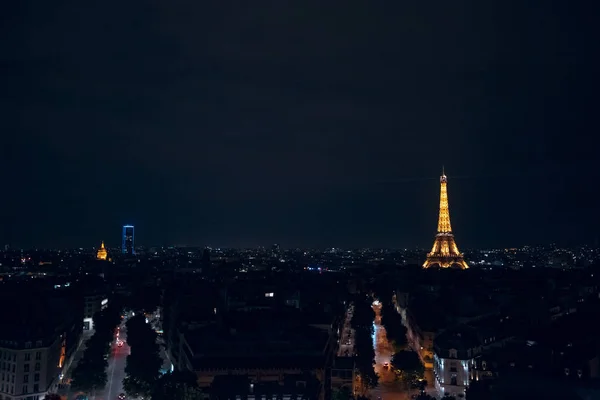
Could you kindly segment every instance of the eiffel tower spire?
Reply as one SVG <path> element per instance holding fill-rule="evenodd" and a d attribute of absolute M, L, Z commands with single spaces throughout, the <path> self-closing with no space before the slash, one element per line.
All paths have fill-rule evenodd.
<path fill-rule="evenodd" d="M 450 220 L 449 207 L 447 189 L 447 178 L 443 167 L 440 179 L 440 201 L 437 234 L 431 252 L 427 254 L 427 258 L 422 268 L 428 268 L 436 265 L 442 268 L 457 267 L 464 269 L 469 268 L 464 259 L 463 254 L 459 252 L 452 231 Z"/>
<path fill-rule="evenodd" d="M 450 233 L 452 232 L 450 220 L 448 200 L 447 187 L 447 178 L 443 170 L 442 174 L 440 178 L 440 204 L 439 208 L 438 229 L 437 228 L 438 233 Z"/>

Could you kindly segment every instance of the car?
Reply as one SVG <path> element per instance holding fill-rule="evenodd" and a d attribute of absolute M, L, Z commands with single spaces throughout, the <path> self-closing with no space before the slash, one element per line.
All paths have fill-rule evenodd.
<path fill-rule="evenodd" d="M 383 366 L 385 367 L 383 368 L 387 368 L 385 369 L 389 368 L 390 365 L 389 362 L 384 362 Z"/>
<path fill-rule="evenodd" d="M 126 396 L 125 393 L 120 393 L 118 396 L 118 400 L 125 400 Z"/>

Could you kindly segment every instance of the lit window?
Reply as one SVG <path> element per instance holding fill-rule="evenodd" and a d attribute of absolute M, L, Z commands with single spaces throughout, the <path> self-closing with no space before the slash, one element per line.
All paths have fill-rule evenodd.
<path fill-rule="evenodd" d="M 265 293 L 265 297 L 274 297 L 274 293 L 272 292 L 268 292 L 270 293 Z"/>

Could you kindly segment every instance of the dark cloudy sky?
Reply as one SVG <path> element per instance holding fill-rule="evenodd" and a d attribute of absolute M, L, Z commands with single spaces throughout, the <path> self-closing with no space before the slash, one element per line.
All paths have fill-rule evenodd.
<path fill-rule="evenodd" d="M 2 174 L 0 241 L 17 246 L 94 246 L 103 238 L 109 246 L 119 246 L 120 225 L 135 223 L 137 244 L 176 244 L 234 246 L 266 245 L 277 242 L 285 246 L 430 246 L 435 233 L 441 168 L 444 164 L 448 173 L 451 216 L 459 247 L 506 246 L 555 241 L 592 242 L 597 235 L 598 129 L 597 34 L 592 27 L 597 9 L 585 9 L 581 1 L 379 1 L 330 0 L 233 2 L 229 1 L 138 0 L 97 2 L 24 0 L 1 6 Z"/>

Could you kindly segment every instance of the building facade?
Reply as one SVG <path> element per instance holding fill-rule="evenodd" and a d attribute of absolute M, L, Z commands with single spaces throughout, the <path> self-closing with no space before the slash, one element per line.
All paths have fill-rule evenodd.
<path fill-rule="evenodd" d="M 94 330 L 93 321 L 93 316 L 98 312 L 104 309 L 108 306 L 108 299 L 105 293 L 96 292 L 98 293 L 95 293 L 84 295 L 84 315 L 83 326 L 84 330 Z"/>
<path fill-rule="evenodd" d="M 134 245 L 134 225 L 124 225 L 122 232 L 122 253 L 124 254 L 131 255 L 135 254 Z"/>
<path fill-rule="evenodd" d="M 42 400 L 46 394 L 56 389 L 63 369 L 68 360 L 74 353 L 80 342 L 81 332 L 81 321 L 79 314 L 71 306 L 72 302 L 62 299 L 44 299 L 43 303 L 28 304 L 20 308 L 19 313 L 30 311 L 28 315 L 21 314 L 21 318 L 10 317 L 13 323 L 0 331 L 0 400 Z M 36 307 L 35 311 L 28 308 L 32 305 Z"/>
<path fill-rule="evenodd" d="M 9 347 L 0 347 L 0 358 L 1 362 L 0 375 L 0 391 L 3 400 L 37 400 L 43 397 L 47 390 L 55 381 L 60 372 L 64 358 L 64 335 L 49 337 L 33 342 L 28 341 L 21 344 L 15 342 Z"/>
<path fill-rule="evenodd" d="M 464 329 L 449 330 L 442 333 L 436 337 L 434 348 L 434 369 L 435 387 L 441 397 L 447 393 L 454 397 L 461 398 L 465 396 L 470 380 L 469 370 L 474 358 L 480 353 L 481 349 L 476 334 L 469 329 L 463 328 Z"/>

